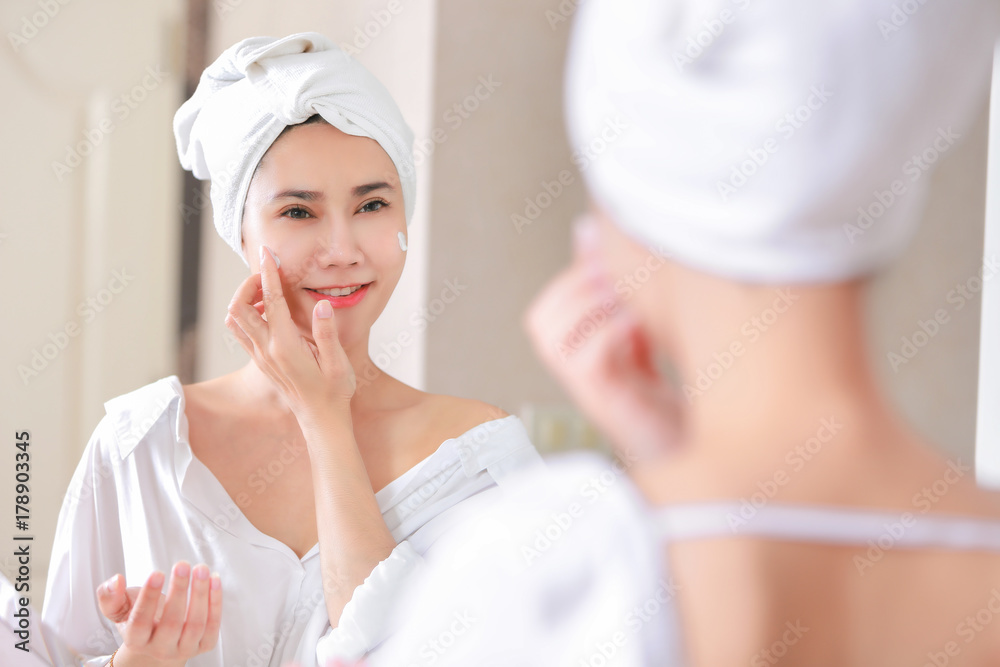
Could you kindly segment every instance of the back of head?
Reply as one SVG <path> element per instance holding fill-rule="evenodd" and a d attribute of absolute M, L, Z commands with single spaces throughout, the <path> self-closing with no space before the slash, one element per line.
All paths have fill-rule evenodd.
<path fill-rule="evenodd" d="M 834 0 L 827 2 L 732 0 L 661 2 L 654 0 L 591 0 L 581 5 L 572 36 L 566 74 L 567 125 L 574 145 L 589 144 L 615 119 L 626 128 L 589 166 L 584 174 L 591 193 L 625 231 L 648 245 L 664 247 L 677 262 L 738 281 L 777 284 L 842 281 L 872 272 L 898 255 L 912 235 L 929 187 L 928 172 L 942 151 L 961 140 L 985 91 L 992 47 L 1000 31 L 1000 5 L 990 0 L 926 3 L 889 0 Z"/>

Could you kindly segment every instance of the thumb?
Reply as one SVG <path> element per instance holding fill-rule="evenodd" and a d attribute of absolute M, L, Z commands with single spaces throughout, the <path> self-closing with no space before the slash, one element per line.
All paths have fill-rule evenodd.
<path fill-rule="evenodd" d="M 313 312 L 312 329 L 313 337 L 318 351 L 321 368 L 331 360 L 337 358 L 335 354 L 340 346 L 338 329 L 333 307 L 328 300 L 321 300 L 316 303 Z"/>
<path fill-rule="evenodd" d="M 97 588 L 98 601 L 101 612 L 112 622 L 121 623 L 126 621 L 132 608 L 132 604 L 127 595 L 124 579 L 120 574 L 117 574 Z"/>

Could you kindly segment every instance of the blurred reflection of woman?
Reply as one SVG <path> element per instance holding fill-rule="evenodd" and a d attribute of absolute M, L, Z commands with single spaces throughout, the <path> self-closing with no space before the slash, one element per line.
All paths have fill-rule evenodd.
<path fill-rule="evenodd" d="M 454 609 L 463 609 L 478 621 L 436 654 L 434 664 L 603 665 L 994 665 L 1000 657 L 1000 498 L 975 486 L 970 460 L 946 459 L 907 426 L 889 404 L 867 350 L 862 301 L 866 278 L 898 256 L 911 236 L 924 204 L 933 164 L 965 134 L 983 94 L 994 43 L 1000 33 L 1000 5 L 982 0 L 943 4 L 864 0 L 824 3 L 591 0 L 578 8 L 565 79 L 568 125 L 573 146 L 588 145 L 612 122 L 628 127 L 584 172 L 593 206 L 576 230 L 576 260 L 541 292 L 525 319 L 539 355 L 581 408 L 617 445 L 620 463 L 582 455 L 550 462 L 544 475 L 529 475 L 519 493 L 450 536 L 465 545 L 483 523 L 504 539 L 442 561 L 409 608 L 410 623 L 370 665 L 382 667 L 432 641 Z M 667 382 L 654 362 L 659 355 L 672 363 L 678 382 Z"/>
<path fill-rule="evenodd" d="M 321 35 L 306 32 L 281 39 L 258 37 L 239 41 L 206 69 L 194 94 L 177 112 L 174 125 L 182 165 L 201 179 L 210 178 L 215 227 L 253 272 L 236 290 L 225 322 L 253 360 L 232 374 L 185 386 L 173 375 L 109 401 L 72 480 L 58 521 L 43 616 L 95 665 L 221 667 L 282 664 L 293 659 L 305 667 L 336 657 L 356 658 L 375 648 L 392 629 L 384 621 L 400 588 L 412 579 L 430 545 L 447 529 L 451 507 L 490 495 L 509 470 L 541 462 L 518 418 L 483 402 L 422 392 L 376 368 L 368 352 L 369 334 L 400 278 L 406 255 L 406 229 L 414 208 L 413 136 L 389 94 L 371 74 Z"/>

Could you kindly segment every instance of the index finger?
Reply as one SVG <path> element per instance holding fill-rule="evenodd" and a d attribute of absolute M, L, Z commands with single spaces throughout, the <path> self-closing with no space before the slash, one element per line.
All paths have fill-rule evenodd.
<path fill-rule="evenodd" d="M 274 327 L 283 335 L 295 333 L 296 329 L 291 317 L 283 292 L 283 288 L 277 266 L 271 253 L 266 246 L 260 245 L 260 254 L 261 286 L 267 323 L 270 327 Z"/>
<path fill-rule="evenodd" d="M 162 572 L 154 571 L 140 591 L 133 607 L 123 635 L 129 635 L 123 638 L 130 644 L 137 646 L 143 646 L 148 642 L 152 633 L 154 617 L 158 604 L 160 594 L 165 578 Z"/>

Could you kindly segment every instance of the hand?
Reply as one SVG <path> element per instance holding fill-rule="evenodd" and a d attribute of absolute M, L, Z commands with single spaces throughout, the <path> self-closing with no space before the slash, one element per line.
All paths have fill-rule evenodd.
<path fill-rule="evenodd" d="M 538 356 L 583 412 L 612 442 L 628 461 L 658 455 L 678 441 L 681 409 L 677 391 L 654 365 L 652 340 L 627 304 L 619 300 L 600 258 L 598 230 L 594 219 L 585 216 L 578 220 L 574 232 L 574 259 L 571 265 L 554 278 L 535 299 L 526 312 L 523 323 Z"/>
<path fill-rule="evenodd" d="M 188 564 L 182 561 L 174 565 L 168 595 L 161 594 L 165 578 L 162 572 L 152 572 L 143 587 L 126 588 L 123 576 L 117 575 L 97 588 L 98 603 L 102 613 L 117 625 L 124 646 L 131 653 L 144 655 L 155 660 L 182 663 L 213 648 L 217 643 L 221 620 L 222 598 L 221 582 L 217 574 L 210 576 L 209 568 L 202 563 L 192 570 Z M 190 581 L 190 601 L 187 595 Z"/>
<path fill-rule="evenodd" d="M 271 378 L 284 395 L 291 409 L 301 423 L 302 418 L 328 411 L 333 405 L 349 408 L 356 386 L 355 374 L 346 353 L 340 343 L 333 307 L 326 301 L 318 301 L 312 311 L 312 341 L 301 335 L 291 317 L 284 295 L 278 268 L 271 254 L 261 246 L 261 273 L 251 275 L 240 285 L 229 307 L 226 325 L 262 371 Z"/>

